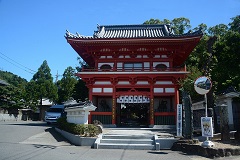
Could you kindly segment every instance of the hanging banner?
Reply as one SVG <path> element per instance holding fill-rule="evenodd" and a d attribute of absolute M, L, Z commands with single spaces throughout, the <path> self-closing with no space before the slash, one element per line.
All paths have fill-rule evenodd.
<path fill-rule="evenodd" d="M 182 136 L 182 104 L 178 104 L 177 107 L 177 136 Z"/>
<path fill-rule="evenodd" d="M 202 136 L 205 137 L 213 137 L 213 128 L 212 121 L 212 117 L 201 117 L 201 122 Z"/>

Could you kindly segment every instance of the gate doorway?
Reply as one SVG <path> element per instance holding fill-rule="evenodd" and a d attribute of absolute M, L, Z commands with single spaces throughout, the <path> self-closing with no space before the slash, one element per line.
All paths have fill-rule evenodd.
<path fill-rule="evenodd" d="M 149 123 L 149 103 L 130 103 L 128 104 L 118 103 L 117 111 L 118 119 L 118 126 L 123 127 L 148 127 Z"/>

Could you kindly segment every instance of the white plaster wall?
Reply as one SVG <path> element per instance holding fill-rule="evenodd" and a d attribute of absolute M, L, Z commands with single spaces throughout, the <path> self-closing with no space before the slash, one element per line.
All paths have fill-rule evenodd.
<path fill-rule="evenodd" d="M 173 84 L 172 81 L 156 81 L 155 85 L 156 84 Z"/>
<path fill-rule="evenodd" d="M 145 85 L 149 84 L 148 81 L 137 81 L 136 85 L 137 84 L 140 84 Z"/>
<path fill-rule="evenodd" d="M 165 88 L 165 92 L 168 93 L 174 93 L 175 92 L 175 88 Z"/>
<path fill-rule="evenodd" d="M 97 81 L 93 84 L 111 84 L 111 82 L 109 81 Z"/>
<path fill-rule="evenodd" d="M 94 93 L 101 93 L 102 92 L 102 88 L 93 88 L 92 91 Z"/>
<path fill-rule="evenodd" d="M 150 69 L 150 63 L 148 62 L 144 62 L 144 68 Z"/>
<path fill-rule="evenodd" d="M 22 118 L 22 114 L 18 114 L 15 118 L 15 116 L 11 114 L 8 114 L 0 113 L 0 121 L 20 121 Z"/>
<path fill-rule="evenodd" d="M 117 69 L 122 69 L 123 67 L 123 63 L 117 63 Z"/>
<path fill-rule="evenodd" d="M 103 88 L 103 93 L 113 93 L 113 88 Z"/>
<path fill-rule="evenodd" d="M 162 88 L 154 88 L 154 93 L 163 93 L 164 91 L 164 89 Z"/>

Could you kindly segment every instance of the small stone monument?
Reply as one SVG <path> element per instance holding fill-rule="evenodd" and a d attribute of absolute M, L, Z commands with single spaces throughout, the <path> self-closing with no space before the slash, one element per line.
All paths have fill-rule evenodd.
<path fill-rule="evenodd" d="M 90 113 L 90 111 L 94 111 L 97 107 L 94 106 L 91 101 L 88 101 L 84 102 L 78 102 L 80 103 L 74 102 L 66 104 L 65 103 L 66 109 L 65 107 L 65 112 L 67 112 L 67 122 L 71 123 L 80 124 L 88 124 L 88 116 Z"/>

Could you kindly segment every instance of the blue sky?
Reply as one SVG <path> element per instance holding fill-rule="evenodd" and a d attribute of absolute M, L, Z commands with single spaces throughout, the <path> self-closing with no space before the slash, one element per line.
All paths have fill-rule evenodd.
<path fill-rule="evenodd" d="M 221 23 L 226 24 L 231 22 L 230 18 L 240 14 L 240 0 L 201 0 L 197 1 L 193 0 L 172 0 L 167 1 L 159 0 L 122 0 L 120 1 L 112 0 L 27 0 L 0 0 L 0 70 L 11 72 L 29 81 L 33 76 L 33 71 L 37 71 L 44 60 L 47 60 L 49 66 L 53 77 L 57 74 L 62 75 L 65 69 L 69 66 L 76 67 L 78 63 L 77 59 L 78 55 L 65 40 L 64 35 L 67 29 L 73 33 L 77 32 L 82 35 L 91 36 L 97 28 L 97 24 L 102 25 L 131 24 L 141 24 L 151 18 L 163 20 L 167 19 L 171 20 L 175 18 L 184 17 L 190 19 L 192 28 L 196 28 L 199 24 L 204 23 L 211 27 Z"/>

